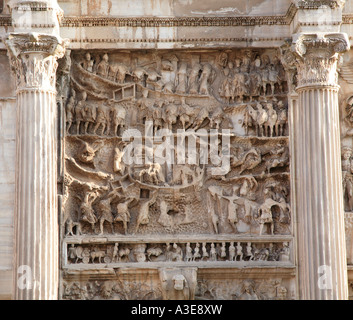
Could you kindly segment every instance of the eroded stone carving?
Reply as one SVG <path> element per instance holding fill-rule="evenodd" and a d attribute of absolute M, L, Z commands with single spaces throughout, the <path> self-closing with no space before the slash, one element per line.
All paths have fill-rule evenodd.
<path fill-rule="evenodd" d="M 287 83 L 277 51 L 259 49 L 198 52 L 189 51 L 131 52 L 73 52 L 69 94 L 65 105 L 66 127 L 64 164 L 65 168 L 63 214 L 64 241 L 66 246 L 63 255 L 65 268 L 72 270 L 83 268 L 89 272 L 117 266 L 160 268 L 162 298 L 194 299 L 197 273 L 190 278 L 186 270 L 201 265 L 208 268 L 225 265 L 229 269 L 238 265 L 275 266 L 279 264 L 291 265 L 292 227 L 289 192 L 289 167 Z M 99 289 L 96 285 L 92 294 L 87 294 L 87 284 L 70 282 L 65 298 L 122 297 L 115 284 L 105 281 L 110 290 Z M 172 236 L 188 237 L 185 241 L 174 241 Z M 177 269 L 169 272 L 165 268 L 170 266 Z"/>

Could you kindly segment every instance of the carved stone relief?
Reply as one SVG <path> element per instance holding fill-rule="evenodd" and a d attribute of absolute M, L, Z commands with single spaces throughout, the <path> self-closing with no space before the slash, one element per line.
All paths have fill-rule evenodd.
<path fill-rule="evenodd" d="M 65 139 L 62 208 L 62 258 L 64 267 L 68 269 L 127 265 L 139 268 L 144 265 L 160 267 L 182 266 L 181 270 L 206 263 L 210 268 L 214 264 L 252 264 L 261 265 L 292 264 L 292 221 L 290 205 L 287 83 L 277 50 L 252 50 L 204 51 L 152 51 L 72 52 L 69 93 L 65 107 Z M 87 285 L 70 283 L 67 287 L 67 299 L 73 290 L 87 292 Z M 176 282 L 186 275 L 181 271 L 175 275 Z M 161 294 L 164 298 L 175 293 Z M 100 292 L 98 287 L 90 288 Z"/>

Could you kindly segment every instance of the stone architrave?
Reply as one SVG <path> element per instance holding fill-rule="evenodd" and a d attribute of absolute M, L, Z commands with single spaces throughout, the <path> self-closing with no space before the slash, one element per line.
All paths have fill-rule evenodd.
<path fill-rule="evenodd" d="M 327 34 L 301 34 L 293 36 L 292 50 L 297 71 L 297 84 L 296 91 L 299 99 L 293 101 L 291 125 L 293 155 L 292 164 L 292 170 L 295 177 L 294 194 L 294 206 L 297 216 L 297 248 L 299 291 L 299 297 L 306 300 L 339 299 L 348 299 L 345 235 L 342 186 L 338 99 L 337 66 L 339 54 L 347 51 L 349 42 L 345 33 L 329 33 Z"/>
<path fill-rule="evenodd" d="M 58 235 L 57 190 L 56 186 L 57 180 L 56 107 L 56 79 L 57 59 L 63 56 L 65 49 L 65 44 L 60 37 L 46 34 L 26 33 L 12 33 L 7 37 L 6 42 L 11 64 L 15 73 L 17 88 L 17 120 L 16 189 L 15 222 L 15 254 L 14 299 L 18 300 L 29 299 L 57 299 L 58 289 L 58 252 L 59 248 Z"/>

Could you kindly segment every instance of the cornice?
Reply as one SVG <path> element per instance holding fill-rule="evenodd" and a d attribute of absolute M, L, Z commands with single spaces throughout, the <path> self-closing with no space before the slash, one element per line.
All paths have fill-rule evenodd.
<path fill-rule="evenodd" d="M 331 3 L 332 1 L 326 0 L 312 1 L 300 1 L 296 3 L 291 3 L 285 15 L 255 16 L 243 16 L 221 17 L 209 16 L 211 17 L 119 17 L 97 16 L 67 16 L 63 17 L 60 26 L 66 28 L 91 27 L 103 27 L 107 26 L 120 27 L 209 27 L 234 27 L 239 26 L 286 25 L 290 25 L 299 9 L 316 9 L 318 3 L 329 3 L 335 7 L 338 2 L 334 0 L 335 5 Z M 0 27 L 9 27 L 13 26 L 12 20 L 10 15 L 0 15 Z M 353 13 L 342 15 L 342 24 L 353 24 Z M 31 25 L 34 28 L 42 28 L 47 26 L 39 23 Z M 337 24 L 341 23 L 339 20 Z"/>

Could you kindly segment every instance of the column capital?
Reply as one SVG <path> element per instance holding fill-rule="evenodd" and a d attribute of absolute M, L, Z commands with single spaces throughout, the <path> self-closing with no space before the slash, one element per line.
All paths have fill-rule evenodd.
<path fill-rule="evenodd" d="M 57 67 L 57 59 L 62 58 L 65 52 L 68 41 L 62 39 L 58 36 L 45 34 L 31 33 L 10 33 L 4 41 L 8 49 L 8 53 L 12 68 L 16 75 L 17 88 L 18 90 L 29 89 L 55 90 L 55 75 Z"/>
<path fill-rule="evenodd" d="M 292 54 L 293 52 L 293 62 L 297 69 L 297 90 L 303 87 L 322 86 L 338 86 L 337 65 L 339 55 L 350 49 L 348 37 L 345 33 L 304 33 L 293 35 L 291 49 Z"/>
<path fill-rule="evenodd" d="M 297 8 L 302 9 L 318 9 L 323 7 L 321 6 L 326 6 L 330 8 L 331 9 L 342 8 L 345 4 L 346 0 L 292 0 L 292 1 Z"/>

